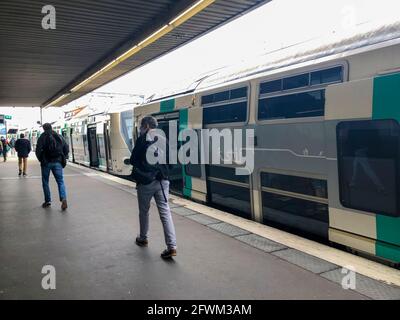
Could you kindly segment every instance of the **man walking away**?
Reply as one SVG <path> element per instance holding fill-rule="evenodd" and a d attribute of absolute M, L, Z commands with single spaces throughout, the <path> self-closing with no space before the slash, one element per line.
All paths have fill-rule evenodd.
<path fill-rule="evenodd" d="M 135 144 L 130 160 L 130 162 L 133 166 L 133 176 L 137 184 L 137 189 L 139 212 L 140 234 L 136 239 L 136 244 L 140 246 L 148 246 L 148 240 L 149 218 L 150 200 L 154 197 L 156 202 L 160 217 L 163 226 L 165 241 L 167 248 L 161 254 L 162 258 L 167 259 L 177 255 L 177 251 L 175 230 L 168 202 L 169 191 L 168 168 L 166 164 L 160 164 L 152 165 L 147 162 L 146 157 L 147 149 L 156 141 L 151 138 L 151 130 L 157 128 L 157 120 L 153 117 L 149 116 L 143 118 L 141 122 L 140 135 Z"/>
<path fill-rule="evenodd" d="M 51 204 L 51 195 L 49 185 L 49 180 L 50 172 L 52 172 L 58 185 L 59 197 L 62 204 L 61 208 L 63 211 L 67 209 L 67 203 L 66 190 L 63 177 L 63 169 L 66 165 L 66 159 L 68 158 L 69 148 L 63 137 L 52 130 L 52 125 L 46 122 L 43 126 L 44 133 L 39 136 L 36 147 L 36 155 L 41 164 L 42 178 L 42 183 L 45 201 L 42 205 L 43 208 L 48 208 Z"/>
<path fill-rule="evenodd" d="M 15 142 L 15 149 L 17 153 L 18 158 L 19 172 L 18 176 L 19 175 L 20 177 L 22 173 L 24 177 L 25 176 L 27 175 L 27 161 L 29 154 L 31 151 L 31 144 L 29 140 L 24 138 L 26 137 L 25 136 L 22 132 L 19 139 Z"/>

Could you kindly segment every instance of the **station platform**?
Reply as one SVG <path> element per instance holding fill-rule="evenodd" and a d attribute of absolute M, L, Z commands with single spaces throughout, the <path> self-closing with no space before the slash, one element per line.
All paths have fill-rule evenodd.
<path fill-rule="evenodd" d="M 65 212 L 61 212 L 55 180 L 51 175 L 52 206 L 44 210 L 41 206 L 43 200 L 39 163 L 31 155 L 28 165 L 28 177 L 18 177 L 17 160 L 11 157 L 4 164 L 0 158 L 0 299 L 212 299 L 392 299 L 400 299 L 400 289 L 396 284 L 399 271 L 367 260 L 363 268 L 358 257 L 354 257 L 354 264 L 359 270 L 384 275 L 396 282 L 388 283 L 357 273 L 357 289 L 344 289 L 341 284 L 343 276 L 341 266 L 333 261 L 343 254 L 347 263 L 351 262 L 351 255 L 319 244 L 311 244 L 322 254 L 329 254 L 335 250 L 331 261 L 319 258 L 288 244 L 293 243 L 309 248 L 308 243 L 281 231 L 265 227 L 273 239 L 262 237 L 260 231 L 264 226 L 197 204 L 189 205 L 190 201 L 173 196 L 170 200 L 178 241 L 177 257 L 170 261 L 162 260 L 159 255 L 165 247 L 161 224 L 155 204 L 151 205 L 149 246 L 145 249 L 136 245 L 135 240 L 139 227 L 136 191 L 132 182 L 69 163 L 64 171 L 69 207 Z M 41 283 L 44 276 L 41 272 L 44 265 L 53 265 L 56 271 L 56 290 L 43 290 Z"/>

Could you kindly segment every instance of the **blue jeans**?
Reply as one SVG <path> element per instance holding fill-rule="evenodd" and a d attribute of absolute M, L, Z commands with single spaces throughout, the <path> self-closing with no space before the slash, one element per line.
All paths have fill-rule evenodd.
<path fill-rule="evenodd" d="M 62 165 L 58 162 L 50 162 L 52 163 L 48 163 L 45 165 L 41 166 L 42 174 L 42 185 L 44 193 L 45 201 L 46 202 L 51 202 L 51 195 L 49 185 L 50 170 L 52 172 L 54 176 L 58 186 L 59 195 L 60 201 L 67 198 L 66 197 L 66 191 L 63 176 L 63 170 Z"/>

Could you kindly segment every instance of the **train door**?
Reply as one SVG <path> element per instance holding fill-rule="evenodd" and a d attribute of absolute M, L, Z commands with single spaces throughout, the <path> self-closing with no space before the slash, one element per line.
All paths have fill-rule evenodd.
<path fill-rule="evenodd" d="M 182 171 L 183 169 L 182 164 L 180 164 L 178 159 L 177 164 L 170 165 L 169 169 L 170 189 L 172 193 L 179 194 L 183 194 L 183 176 Z M 176 140 L 178 136 L 179 120 L 179 113 L 169 113 L 171 114 L 166 114 L 154 116 L 157 118 L 158 122 L 159 129 L 163 130 L 168 141 L 170 142 L 169 132 L 170 128 L 170 121 L 177 121 L 176 132 Z M 178 151 L 182 143 L 183 142 L 177 141 Z"/>
<path fill-rule="evenodd" d="M 106 157 L 106 161 L 107 171 L 112 171 L 112 159 L 111 152 L 110 133 L 110 121 L 106 121 L 106 123 L 104 123 L 104 135 L 105 143 Z"/>
<path fill-rule="evenodd" d="M 97 167 L 99 166 L 99 161 L 97 140 L 96 133 L 96 126 L 92 127 L 88 127 L 87 135 L 88 135 L 89 156 L 90 158 L 90 166 Z"/>

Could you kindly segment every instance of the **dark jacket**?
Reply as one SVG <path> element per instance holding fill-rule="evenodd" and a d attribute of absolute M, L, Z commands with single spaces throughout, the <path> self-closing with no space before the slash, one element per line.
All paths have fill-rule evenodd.
<path fill-rule="evenodd" d="M 29 140 L 25 138 L 19 138 L 15 143 L 15 150 L 17 151 L 18 157 L 23 158 L 24 158 L 28 157 L 30 152 L 31 152 L 31 144 Z"/>
<path fill-rule="evenodd" d="M 36 157 L 40 162 L 42 166 L 48 164 L 46 163 L 51 163 L 56 162 L 63 163 L 64 160 L 63 157 L 68 158 L 69 151 L 69 147 L 68 145 L 62 136 L 53 131 L 51 133 L 45 132 L 41 134 L 37 142 L 36 149 Z M 57 142 L 62 144 L 62 154 L 59 155 L 53 158 L 49 157 L 47 152 L 50 141 L 50 134 L 55 138 Z"/>
<path fill-rule="evenodd" d="M 139 183 L 146 183 L 140 180 L 140 174 L 135 175 L 135 170 L 143 173 L 148 174 L 148 177 L 153 177 L 158 180 L 168 179 L 168 165 L 164 164 L 149 164 L 146 159 L 146 154 L 147 150 L 155 141 L 146 141 L 146 134 L 140 136 L 136 141 L 130 159 L 130 163 L 133 167 L 133 178 Z M 168 162 L 168 156 L 167 159 Z"/>

